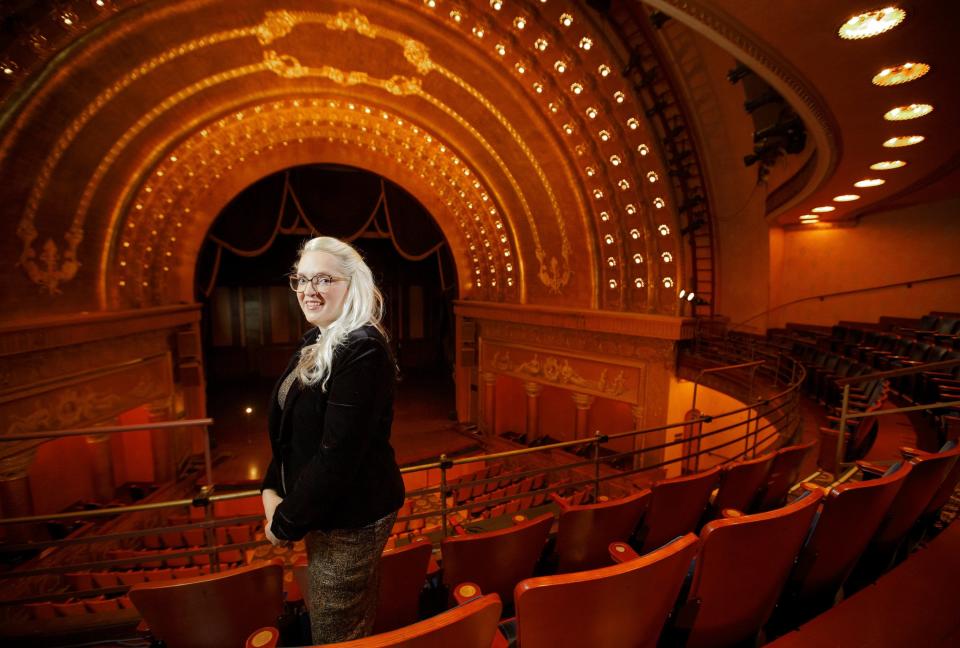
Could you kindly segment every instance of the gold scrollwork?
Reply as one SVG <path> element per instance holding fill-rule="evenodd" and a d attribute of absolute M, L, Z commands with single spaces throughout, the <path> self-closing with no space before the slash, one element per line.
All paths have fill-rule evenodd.
<path fill-rule="evenodd" d="M 64 236 L 66 246 L 62 253 L 52 238 L 48 238 L 39 257 L 33 247 L 33 243 L 38 234 L 32 222 L 23 222 L 17 232 L 24 244 L 18 263 L 33 282 L 44 287 L 51 294 L 60 294 L 59 284 L 73 279 L 77 273 L 81 264 L 77 259 L 76 250 L 83 237 L 83 230 L 76 227 L 69 229 Z"/>
<path fill-rule="evenodd" d="M 256 26 L 256 35 L 259 42 L 263 45 L 267 45 L 280 38 L 289 34 L 299 21 L 295 15 L 288 11 L 268 11 L 265 16 L 264 21 Z"/>

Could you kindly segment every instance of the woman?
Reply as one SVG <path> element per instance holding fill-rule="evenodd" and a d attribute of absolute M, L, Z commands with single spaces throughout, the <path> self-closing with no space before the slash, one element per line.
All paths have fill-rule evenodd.
<path fill-rule="evenodd" d="M 261 489 L 266 521 L 266 537 L 276 546 L 305 537 L 309 563 L 311 628 L 313 643 L 330 643 L 370 635 L 377 599 L 379 558 L 404 497 L 403 482 L 389 441 L 396 369 L 381 323 L 383 300 L 363 259 L 353 247 L 329 236 L 310 239 L 302 249 L 289 281 L 306 319 L 312 326 L 273 392 L 269 416 L 269 430 L 273 456 Z"/>

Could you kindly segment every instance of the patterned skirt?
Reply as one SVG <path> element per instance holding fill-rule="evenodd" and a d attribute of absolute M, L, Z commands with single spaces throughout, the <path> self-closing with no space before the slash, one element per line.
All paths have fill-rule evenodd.
<path fill-rule="evenodd" d="M 356 529 L 338 529 L 330 531 L 312 531 L 305 538 L 307 551 L 310 592 L 307 605 L 311 621 L 312 641 L 317 645 L 361 638 L 371 634 L 376 612 L 379 582 L 379 560 L 397 515 L 395 511 L 369 525 Z"/>

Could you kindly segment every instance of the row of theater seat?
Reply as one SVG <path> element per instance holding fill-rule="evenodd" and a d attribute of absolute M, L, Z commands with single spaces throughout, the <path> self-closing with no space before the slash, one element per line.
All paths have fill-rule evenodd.
<path fill-rule="evenodd" d="M 195 528 L 178 531 L 170 531 L 157 534 L 150 534 L 143 536 L 143 548 L 148 549 L 176 549 L 201 546 L 206 544 L 204 528 Z M 218 526 L 213 528 L 214 538 L 217 545 L 248 542 L 252 540 L 256 529 L 256 525 L 243 524 L 241 525 Z"/>
<path fill-rule="evenodd" d="M 774 623 L 781 631 L 828 607 L 848 575 L 874 577 L 918 518 L 933 511 L 952 491 L 960 474 L 960 450 L 949 448 L 938 454 L 905 452 L 905 462 L 871 479 L 827 489 L 811 486 L 794 502 L 770 511 L 748 515 L 731 512 L 705 525 L 698 538 L 691 533 L 640 556 L 627 543 L 615 542 L 603 548 L 620 564 L 531 579 L 532 555 L 539 554 L 553 518 L 547 515 L 506 530 L 445 540 L 441 545 L 445 582 L 472 581 L 466 599 L 485 591 L 508 608 L 515 599 L 516 618 L 512 624 L 522 646 L 588 645 L 619 646 L 655 645 L 664 623 L 671 642 L 689 646 L 721 646 L 754 639 L 780 603 Z M 570 508 L 560 513 L 557 546 L 559 552 L 589 529 L 589 542 L 598 547 L 630 526 L 643 493 L 616 501 Z M 426 565 L 430 546 L 425 542 L 384 554 L 384 572 L 395 585 L 402 570 L 388 566 L 392 557 L 408 554 Z M 464 611 L 457 610 L 403 629 L 407 640 L 418 634 L 417 625 L 434 632 L 446 627 L 444 616 L 459 624 Z M 448 645 L 475 645 L 467 635 Z M 392 645 L 383 635 L 367 645 Z M 871 476 L 876 469 L 864 464 L 864 474 Z M 691 577 L 680 594 L 694 557 Z M 523 558 L 517 547 L 528 547 Z M 571 523 L 577 517 L 589 524 Z"/>

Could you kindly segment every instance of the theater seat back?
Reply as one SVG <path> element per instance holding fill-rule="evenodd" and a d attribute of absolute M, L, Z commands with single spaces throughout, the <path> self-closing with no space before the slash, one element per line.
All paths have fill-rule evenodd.
<path fill-rule="evenodd" d="M 698 524 L 703 517 L 709 502 L 709 497 L 719 478 L 720 468 L 716 467 L 709 470 L 690 475 L 663 480 L 655 483 L 652 488 L 649 507 L 643 519 L 639 537 L 642 553 L 648 552 L 683 534 L 696 531 Z"/>
<path fill-rule="evenodd" d="M 688 598 L 688 606 L 700 602 L 690 627 L 683 629 L 689 632 L 687 648 L 700 648 L 731 645 L 754 638 L 771 615 L 810 526 L 823 492 L 816 491 L 783 508 L 763 513 L 713 521 L 704 526 L 701 535 L 703 545 L 697 558 Z M 681 621 L 692 616 L 681 611 L 677 618 Z"/>
<path fill-rule="evenodd" d="M 724 466 L 720 475 L 717 494 L 713 504 L 713 509 L 718 512 L 724 509 L 735 509 L 742 512 L 748 512 L 752 510 L 753 504 L 767 480 L 775 454 L 770 453 L 753 460 L 735 462 Z"/>
<path fill-rule="evenodd" d="M 283 579 L 282 564 L 277 562 L 252 565 L 209 575 L 182 579 L 135 584 L 129 591 L 130 599 L 148 625 L 152 636 L 165 644 L 167 648 L 222 648 L 226 646 L 241 646 L 250 633 L 260 627 L 276 625 L 283 606 Z"/>
<path fill-rule="evenodd" d="M 533 575 L 534 568 L 541 554 L 554 519 L 553 515 L 548 513 L 510 528 L 485 533 L 464 535 L 446 538 L 440 543 L 443 562 L 443 582 L 451 589 L 461 582 L 474 582 L 484 593 L 497 593 L 505 604 L 512 605 L 514 588 L 520 581 Z"/>
<path fill-rule="evenodd" d="M 776 452 L 767 481 L 759 497 L 754 510 L 759 511 L 765 511 L 780 506 L 785 500 L 790 488 L 798 481 L 800 468 L 805 456 L 817 443 L 816 439 L 808 442 L 782 448 Z"/>
<path fill-rule="evenodd" d="M 518 584 L 515 591 L 519 645 L 525 648 L 558 648 L 564 646 L 627 648 L 655 646 L 666 619 L 676 599 L 699 543 L 695 535 L 689 534 L 658 550 L 630 561 L 607 567 L 561 575 L 531 578 Z"/>
<path fill-rule="evenodd" d="M 378 633 L 389 631 L 415 622 L 418 616 L 420 594 L 425 584 L 428 567 L 432 551 L 432 545 L 426 536 L 416 536 L 408 545 L 384 551 L 381 556 L 378 604 L 373 632 Z"/>
<path fill-rule="evenodd" d="M 629 540 L 649 505 L 650 491 L 644 490 L 627 497 L 597 504 L 571 506 L 562 511 L 559 520 L 557 539 L 557 552 L 559 556 L 559 571 L 566 572 L 594 568 L 609 565 L 608 547 L 611 542 Z"/>

